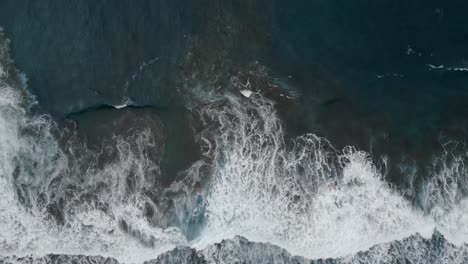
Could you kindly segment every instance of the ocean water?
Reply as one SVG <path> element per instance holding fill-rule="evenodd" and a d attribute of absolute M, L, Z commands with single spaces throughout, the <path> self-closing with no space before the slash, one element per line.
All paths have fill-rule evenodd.
<path fill-rule="evenodd" d="M 326 263 L 468 263 L 468 176 L 466 139 L 468 125 L 467 4 L 462 1 L 302 1 L 103 1 L 4 1 L 0 1 L 0 210 L 0 261 L 26 263 L 97 263 Z"/>

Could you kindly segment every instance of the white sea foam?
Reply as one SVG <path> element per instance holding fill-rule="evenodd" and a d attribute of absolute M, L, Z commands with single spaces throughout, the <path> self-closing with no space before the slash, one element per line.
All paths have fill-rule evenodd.
<path fill-rule="evenodd" d="M 36 161 L 40 156 L 40 168 L 27 183 L 44 189 L 44 183 L 33 179 L 53 179 L 59 173 L 67 172 L 67 161 L 61 154 L 54 139 L 50 134 L 50 121 L 45 117 L 31 116 L 20 106 L 24 103 L 16 89 L 4 86 L 1 91 L 0 102 L 1 137 L 0 220 L 0 254 L 15 255 L 58 253 L 111 256 L 123 261 L 135 262 L 153 258 L 176 245 L 188 243 L 199 248 L 226 238 L 242 235 L 254 241 L 270 242 L 285 248 L 294 254 L 312 258 L 345 256 L 381 243 L 401 239 L 417 232 L 428 237 L 436 226 L 452 241 L 462 243 L 467 241 L 467 220 L 468 202 L 461 196 L 465 174 L 463 158 L 441 159 L 439 167 L 426 185 L 426 192 L 428 213 L 415 210 L 409 202 L 387 184 L 367 153 L 350 148 L 338 152 L 324 139 L 309 134 L 299 137 L 289 146 L 285 142 L 283 129 L 272 102 L 255 93 L 247 102 L 234 95 L 227 96 L 227 103 L 204 111 L 221 124 L 216 144 L 215 170 L 207 194 L 207 225 L 196 241 L 188 242 L 177 228 L 162 229 L 149 224 L 143 215 L 143 201 L 141 197 L 125 195 L 125 176 L 136 167 L 137 189 L 144 187 L 146 169 L 151 166 L 141 152 L 130 151 L 132 144 L 122 141 L 118 145 L 120 160 L 101 169 L 91 169 L 84 175 L 73 175 L 82 179 L 85 189 L 105 180 L 113 191 L 100 196 L 111 205 L 108 213 L 85 205 L 75 208 L 65 227 L 58 227 L 36 208 L 28 209 L 18 203 L 11 176 L 15 174 L 15 156 Z M 42 133 L 27 138 L 21 131 L 28 125 L 38 129 L 42 127 Z M 118 224 L 122 220 L 141 237 L 137 240 L 124 232 Z M 142 147 L 151 143 L 146 134 L 136 141 Z M 144 246 L 140 241 L 151 241 L 152 247 Z"/>
<path fill-rule="evenodd" d="M 120 104 L 122 105 L 113 105 L 113 107 L 117 109 L 121 109 L 126 107 L 129 105 L 125 104 Z"/>
<path fill-rule="evenodd" d="M 451 71 L 464 72 L 468 72 L 468 68 L 464 67 L 451 67 L 446 69 L 448 70 L 446 71 Z"/>
<path fill-rule="evenodd" d="M 288 148 L 284 138 L 284 133 L 271 101 L 255 94 L 249 102 L 239 101 L 237 97 L 229 96 L 229 103 L 210 117 L 220 123 L 220 136 L 217 142 L 216 170 L 207 196 L 207 226 L 199 240 L 194 242 L 194 247 L 201 248 L 227 237 L 242 235 L 253 241 L 270 242 L 285 248 L 292 253 L 310 258 L 340 257 L 349 255 L 381 243 L 402 239 L 418 232 L 428 238 L 436 227 L 453 243 L 460 245 L 468 242 L 468 199 L 464 198 L 468 187 L 468 170 L 465 166 L 468 153 L 455 154 L 450 150 L 434 160 L 434 165 L 420 195 L 424 210 L 416 209 L 399 193 L 386 182 L 379 170 L 372 163 L 369 154 L 350 147 L 338 152 L 329 147 L 327 141 L 312 135 L 303 136 L 295 140 L 293 148 Z"/>
<path fill-rule="evenodd" d="M 446 66 L 442 65 L 439 65 L 427 64 L 427 65 L 431 71 L 432 70 L 442 69 Z"/>
<path fill-rule="evenodd" d="M 130 98 L 126 97 L 122 100 L 122 104 L 117 105 L 113 105 L 114 108 L 117 109 L 122 109 L 129 106 L 134 105 L 133 101 Z"/>
<path fill-rule="evenodd" d="M 422 192 L 425 211 L 416 209 L 384 180 L 380 170 L 372 163 L 369 154 L 349 147 L 342 151 L 334 150 L 326 140 L 310 134 L 299 137 L 289 144 L 285 141 L 282 125 L 275 111 L 273 102 L 256 93 L 251 93 L 248 100 L 242 100 L 236 95 L 211 95 L 206 103 L 222 99 L 224 103 L 215 107 L 208 106 L 202 111 L 220 125 L 215 146 L 215 165 L 210 184 L 206 191 L 206 227 L 195 241 L 188 242 L 180 230 L 172 227 L 163 229 L 148 222 L 143 213 L 145 198 L 139 195 L 146 185 L 148 171 L 159 169 L 144 155 L 143 147 L 154 143 L 147 131 L 137 135 L 134 142 L 117 141 L 118 161 L 99 168 L 91 166 L 85 171 L 74 170 L 70 160 L 61 151 L 51 131 L 55 125 L 46 115 L 30 115 L 27 110 L 33 100 L 20 87 L 11 87 L 6 83 L 7 73 L 5 64 L 0 66 L 0 255 L 18 255 L 58 253 L 111 256 L 123 261 L 138 262 L 156 257 L 160 253 L 180 244 L 188 244 L 201 248 L 225 238 L 242 235 L 254 241 L 271 242 L 287 249 L 292 253 L 312 258 L 345 256 L 381 243 L 403 238 L 418 232 L 428 237 L 434 228 L 438 228 L 454 243 L 468 242 L 468 199 L 464 198 L 467 186 L 464 156 L 440 160 Z M 109 189 L 98 197 L 109 206 L 106 212 L 85 203 L 70 207 L 63 226 L 58 226 L 36 202 L 38 193 L 48 193 L 48 188 L 60 177 L 64 182 L 61 191 L 66 192 L 66 183 L 81 183 L 84 189 L 93 188 L 103 181 Z M 124 182 L 129 174 L 134 174 L 136 191 L 129 196 Z M 132 232 L 122 231 L 121 220 Z"/>
<path fill-rule="evenodd" d="M 288 148 L 284 141 L 284 133 L 272 103 L 259 95 L 251 97 L 251 103 L 239 102 L 236 97 L 229 97 L 229 104 L 212 116 L 221 124 L 220 138 L 217 142 L 218 153 L 215 174 L 207 199 L 208 224 L 200 239 L 194 245 L 200 248 L 226 237 L 241 235 L 255 241 L 271 242 L 287 249 L 292 253 L 312 258 L 344 256 L 370 247 L 376 244 L 406 237 L 416 232 L 429 236 L 434 228 L 432 221 L 413 209 L 410 203 L 389 186 L 383 179 L 381 174 L 372 163 L 367 153 L 348 148 L 343 153 L 327 150 L 328 142 L 311 134 L 297 139 L 293 148 Z"/>
<path fill-rule="evenodd" d="M 245 90 L 240 90 L 240 93 L 245 97 L 249 98 L 252 94 L 253 92 L 247 89 L 243 89 Z"/>
<path fill-rule="evenodd" d="M 27 111 L 30 100 L 26 91 L 8 86 L 2 79 L 0 87 L 0 255 L 43 255 L 51 253 L 111 256 L 126 262 L 139 262 L 156 257 L 160 253 L 170 249 L 176 245 L 186 243 L 184 235 L 176 228 L 161 229 L 150 224 L 143 215 L 144 200 L 137 195 L 128 195 L 124 188 L 126 176 L 133 172 L 137 181 L 134 188 L 141 188 L 145 183 L 144 174 L 153 169 L 142 155 L 141 147 L 152 143 L 145 131 L 131 144 L 120 140 L 117 146 L 119 153 L 119 160 L 101 169 L 93 169 L 91 165 L 83 174 L 74 174 L 76 171 L 70 169 L 71 164 L 59 148 L 58 144 L 51 131 L 54 124 L 47 116 L 30 115 Z M 66 213 L 66 224 L 59 227 L 37 203 L 39 193 L 48 193 L 48 189 L 58 178 L 64 181 L 60 190 L 66 193 L 67 183 L 81 182 L 83 189 L 92 188 L 103 180 L 112 190 L 101 195 L 100 199 L 110 205 L 106 213 L 86 203 L 71 206 Z M 137 237 L 135 239 L 121 229 L 119 224 L 122 219 Z M 143 240 L 151 242 L 151 246 L 142 245 Z M 130 151 L 131 147 L 140 151 Z"/>

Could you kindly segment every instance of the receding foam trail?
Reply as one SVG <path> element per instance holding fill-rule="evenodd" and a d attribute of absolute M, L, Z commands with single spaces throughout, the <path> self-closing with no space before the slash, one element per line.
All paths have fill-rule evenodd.
<path fill-rule="evenodd" d="M 144 199 L 137 194 L 131 195 L 122 190 L 126 177 L 131 173 L 137 181 L 134 188 L 139 189 L 145 183 L 143 179 L 145 174 L 154 169 L 153 163 L 147 161 L 142 154 L 141 147 L 152 143 L 151 137 L 144 131 L 136 137 L 135 142 L 130 143 L 119 140 L 117 145 L 118 155 L 117 161 L 99 169 L 90 166 L 86 171 L 74 170 L 73 165 L 59 148 L 57 139 L 52 134 L 54 123 L 47 115 L 33 115 L 28 111 L 35 103 L 34 99 L 24 88 L 10 85 L 15 76 L 8 76 L 8 63 L 6 42 L 0 42 L 0 108 L 0 255 L 43 255 L 51 253 L 64 254 L 77 254 L 111 256 L 126 262 L 138 262 L 157 257 L 160 253 L 170 249 L 176 245 L 186 243 L 184 235 L 176 228 L 163 229 L 150 224 L 143 215 Z M 82 183 L 84 189 L 94 187 L 100 180 L 105 181 L 112 190 L 99 197 L 102 202 L 106 202 L 108 206 L 106 213 L 89 203 L 75 203 L 64 209 L 65 222 L 63 226 L 54 221 L 44 206 L 39 203 L 40 196 L 44 199 L 52 199 L 50 188 L 62 180 L 64 186 L 55 187 L 58 195 L 66 196 L 66 189 L 69 183 Z M 124 231 L 120 228 L 123 220 L 128 230 Z M 151 246 L 143 245 L 142 240 L 151 241 Z"/>
<path fill-rule="evenodd" d="M 372 162 L 368 154 L 349 147 L 341 152 L 334 151 L 325 140 L 312 135 L 306 135 L 296 139 L 290 148 L 285 142 L 283 129 L 277 116 L 272 102 L 259 95 L 252 95 L 250 100 L 228 95 L 228 102 L 220 110 L 218 106 L 204 110 L 206 114 L 221 125 L 217 143 L 215 172 L 207 195 L 207 225 L 201 237 L 194 245 L 200 248 L 225 238 L 241 235 L 253 241 L 271 242 L 285 248 L 292 253 L 310 258 L 340 257 L 368 249 L 374 245 L 404 238 L 416 233 L 428 237 L 436 226 L 451 237 L 456 229 L 466 230 L 467 201 L 463 200 L 445 208 L 442 216 L 434 217 L 432 210 L 428 215 L 416 209 L 384 180 L 382 175 Z M 434 176 L 447 178 L 450 170 Z M 445 197 L 445 193 L 436 199 L 438 204 Z M 448 192 L 458 186 L 446 186 Z M 468 237 L 464 234 L 461 242 L 466 242 Z M 435 186 L 430 187 L 439 190 L 440 186 Z"/>
<path fill-rule="evenodd" d="M 468 243 L 468 167 L 465 165 L 468 160 L 468 154 L 465 145 L 455 142 L 449 142 L 444 148 L 444 153 L 434 159 L 430 172 L 429 180 L 424 184 L 419 192 L 423 206 L 431 217 L 437 223 L 437 227 L 445 236 L 448 240 L 457 245 Z"/>
<path fill-rule="evenodd" d="M 201 248 L 225 238 L 241 235 L 255 241 L 270 242 L 285 248 L 292 253 L 310 258 L 340 257 L 355 253 L 381 243 L 401 239 L 417 232 L 427 237 L 438 227 L 454 244 L 468 242 L 468 213 L 466 157 L 449 155 L 438 160 L 429 180 L 419 191 L 424 210 L 416 209 L 383 179 L 381 172 L 372 162 L 369 154 L 350 147 L 338 152 L 324 139 L 311 134 L 302 136 L 286 143 L 283 129 L 272 102 L 258 93 L 252 93 L 247 96 L 211 93 L 199 93 L 203 103 L 202 115 L 219 125 L 215 143 L 203 140 L 214 148 L 214 166 L 209 185 L 202 192 L 206 201 L 204 230 L 194 241 L 188 241 L 181 230 L 175 227 L 161 228 L 145 219 L 144 208 L 148 198 L 143 195 L 149 174 L 160 168 L 144 154 L 144 148 L 155 143 L 148 130 L 136 135 L 133 141 L 117 140 L 117 160 L 102 167 L 89 163 L 91 159 L 73 160 L 63 153 L 52 132 L 56 125 L 48 116 L 31 114 L 29 110 L 36 102 L 23 88 L 10 85 L 8 50 L 6 42 L 0 42 L 0 255 L 43 255 L 51 253 L 111 256 L 126 262 L 139 262 L 157 257 L 160 253 L 182 244 L 189 244 Z M 66 208 L 62 209 L 64 223 L 59 226 L 39 200 L 53 200 L 52 194 L 69 199 Z M 107 187 L 98 196 L 96 203 L 83 202 L 79 196 L 102 185 Z M 190 197 L 179 197 L 181 202 L 175 205 L 181 214 L 191 215 L 189 203 L 199 204 Z M 129 175 L 135 180 L 132 192 L 128 192 L 126 182 Z M 81 192 L 76 191 L 69 195 L 69 186 L 78 186 Z M 105 204 L 105 211 L 95 204 Z M 380 254 L 378 249 L 371 254 Z"/>
<path fill-rule="evenodd" d="M 45 192 L 50 181 L 58 175 L 68 173 L 66 158 L 60 153 L 55 140 L 50 134 L 50 121 L 37 116 L 29 117 L 21 106 L 24 102 L 19 92 L 3 84 L 0 88 L 0 223 L 0 255 L 26 255 L 30 254 L 43 255 L 50 253 L 113 256 L 120 260 L 132 262 L 154 258 L 160 253 L 186 242 L 182 233 L 175 228 L 163 229 L 150 225 L 143 215 L 144 200 L 137 196 L 127 196 L 125 200 L 119 196 L 119 189 L 128 170 L 134 167 L 138 157 L 123 154 L 116 164 L 112 164 L 100 171 L 91 171 L 90 179 L 99 179 L 108 178 L 113 189 L 108 197 L 100 197 L 110 203 L 110 207 L 107 213 L 86 204 L 72 208 L 74 213 L 69 214 L 65 226 L 59 226 L 48 217 L 47 213 L 36 205 L 37 193 Z M 152 247 L 144 245 L 121 230 L 119 223 L 122 219 L 133 233 L 137 232 L 140 238 L 152 241 Z M 20 203 L 15 184 L 28 187 L 27 197 L 31 200 L 30 207 Z M 26 132 L 34 133 L 29 137 Z M 76 174 L 68 177 L 78 177 Z"/>

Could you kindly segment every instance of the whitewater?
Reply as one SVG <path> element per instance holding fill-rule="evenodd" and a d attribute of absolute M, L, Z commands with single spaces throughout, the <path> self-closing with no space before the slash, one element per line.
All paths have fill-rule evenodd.
<path fill-rule="evenodd" d="M 311 134 L 306 134 L 291 140 L 286 139 L 282 121 L 275 109 L 275 102 L 262 95 L 261 91 L 244 96 L 237 90 L 224 90 L 197 108 L 201 121 L 215 125 L 211 132 L 201 136 L 200 147 L 205 159 L 212 162 L 208 175 L 199 175 L 207 171 L 200 169 L 201 159 L 186 171 L 185 179 L 173 183 L 169 188 L 183 189 L 186 193 L 173 199 L 175 209 L 180 221 L 172 226 L 159 226 L 145 218 L 146 188 L 152 184 L 150 175 L 160 170 L 159 164 L 148 155 L 147 148 L 155 145 L 155 136 L 148 130 L 137 133 L 130 139 L 116 138 L 117 158 L 102 167 L 92 161 L 99 154 L 71 141 L 61 144 L 61 127 L 52 117 L 37 110 L 38 104 L 9 56 L 8 41 L 3 38 L 0 48 L 0 256 L 43 256 L 47 254 L 76 254 L 113 257 L 122 262 L 137 263 L 152 259 L 178 246 L 189 246 L 200 251 L 221 240 L 242 236 L 251 241 L 271 243 L 285 249 L 292 254 L 312 259 L 347 257 L 380 244 L 403 239 L 418 233 L 429 239 L 437 228 L 452 244 L 462 246 L 468 242 L 468 214 L 466 153 L 452 153 L 448 151 L 433 159 L 434 169 L 421 186 L 415 186 L 420 206 L 415 206 L 395 187 L 385 180 L 386 163 L 391 162 L 382 156 L 382 163 L 374 164 L 371 154 L 350 146 L 338 151 L 324 138 Z M 59 222 L 46 204 L 63 199 Z M 194 188 L 190 183 L 201 178 L 208 179 L 202 188 Z M 203 223 L 193 224 L 189 220 L 202 214 Z M 126 180 L 130 174 L 135 181 L 130 191 Z M 96 196 L 82 198 L 89 190 L 96 191 Z M 199 230 L 195 236 L 188 236 L 189 230 Z M 80 151 L 87 154 L 70 156 Z"/>

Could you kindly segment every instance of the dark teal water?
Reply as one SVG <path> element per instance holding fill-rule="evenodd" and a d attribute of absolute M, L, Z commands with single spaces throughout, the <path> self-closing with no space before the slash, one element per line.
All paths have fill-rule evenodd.
<path fill-rule="evenodd" d="M 28 76 L 30 89 L 36 95 L 43 110 L 60 119 L 95 106 L 128 104 L 155 107 L 161 116 L 167 116 L 166 125 L 173 128 L 172 141 L 186 140 L 190 146 L 190 131 L 184 119 L 183 96 L 198 83 L 211 83 L 217 75 L 217 85 L 225 85 L 229 77 L 256 63 L 268 68 L 268 75 L 279 80 L 298 94 L 294 107 L 279 104 L 278 108 L 290 133 L 314 132 L 329 139 L 337 146 L 353 145 L 380 155 L 388 155 L 397 163 L 402 160 L 423 161 L 440 151 L 440 143 L 446 140 L 465 140 L 467 127 L 468 72 L 462 70 L 467 65 L 468 47 L 468 4 L 463 1 L 404 1 L 400 0 L 366 1 L 228 1 L 141 1 L 137 3 L 125 1 L 45 1 L 5 0 L 0 2 L 0 22 L 12 43 L 12 52 L 18 66 Z M 167 144 L 167 155 L 178 156 L 186 144 Z M 173 163 L 188 164 L 197 157 L 196 150 Z M 168 163 L 170 175 L 183 168 Z M 393 177 L 397 183 L 401 175 L 395 173 Z"/>

